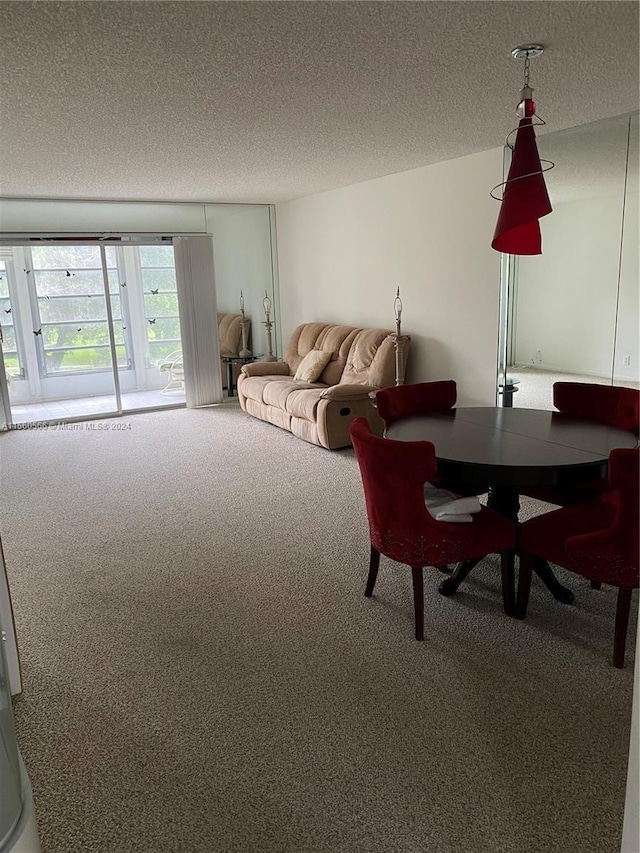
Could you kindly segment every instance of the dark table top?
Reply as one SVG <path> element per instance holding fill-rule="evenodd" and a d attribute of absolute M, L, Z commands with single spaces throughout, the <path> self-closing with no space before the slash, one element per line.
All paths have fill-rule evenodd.
<path fill-rule="evenodd" d="M 568 483 L 606 475 L 608 456 L 613 448 L 636 447 L 636 436 L 624 430 L 585 420 L 570 418 L 557 412 L 520 408 L 470 407 L 453 409 L 448 412 L 414 416 L 396 422 L 387 429 L 386 437 L 397 440 L 425 440 L 433 442 L 438 460 L 438 472 L 443 474 L 487 481 L 496 484 L 526 485 Z"/>

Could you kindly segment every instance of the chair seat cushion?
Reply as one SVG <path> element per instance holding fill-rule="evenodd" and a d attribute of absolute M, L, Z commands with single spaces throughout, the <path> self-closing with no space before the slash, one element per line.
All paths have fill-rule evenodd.
<path fill-rule="evenodd" d="M 396 541 L 388 532 L 376 530 L 374 525 L 370 524 L 373 545 L 384 554 L 394 560 L 414 567 L 435 566 L 453 563 L 505 550 L 509 550 L 515 547 L 515 526 L 507 517 L 483 506 L 480 513 L 474 514 L 472 522 L 464 524 L 453 524 L 446 522 L 430 521 L 428 528 L 422 531 L 418 530 L 415 538 Z"/>
<path fill-rule="evenodd" d="M 556 565 L 568 566 L 569 560 L 564 546 L 567 539 L 607 528 L 613 521 L 617 512 L 616 503 L 605 499 L 562 508 L 536 517 L 522 524 L 520 528 L 519 546 L 521 551 L 532 553 Z"/>

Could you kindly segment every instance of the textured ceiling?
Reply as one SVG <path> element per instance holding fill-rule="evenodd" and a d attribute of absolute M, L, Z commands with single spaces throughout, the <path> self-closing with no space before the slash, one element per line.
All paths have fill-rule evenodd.
<path fill-rule="evenodd" d="M 532 63 L 532 83 L 548 130 L 557 130 L 638 109 L 638 4 L 634 2 L 261 2 L 0 2 L 0 194 L 8 196 L 261 202 L 286 200 L 499 146 L 512 126 L 524 66 L 510 57 L 511 48 L 524 42 L 541 42 L 546 48 L 544 56 Z"/>

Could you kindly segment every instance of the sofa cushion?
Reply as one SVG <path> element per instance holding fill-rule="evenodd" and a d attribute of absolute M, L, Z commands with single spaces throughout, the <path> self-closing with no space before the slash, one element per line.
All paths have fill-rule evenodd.
<path fill-rule="evenodd" d="M 321 445 L 318 432 L 317 425 L 314 421 L 311 421 L 304 418 L 298 418 L 292 416 L 290 422 L 290 430 L 292 434 L 312 444 Z"/>
<path fill-rule="evenodd" d="M 254 400 L 246 399 L 244 404 L 246 412 L 260 419 L 283 429 L 291 430 L 291 416 L 286 412 L 282 410 L 267 406 Z"/>
<path fill-rule="evenodd" d="M 298 388 L 290 392 L 286 399 L 286 409 L 289 414 L 298 418 L 315 421 L 317 407 L 322 394 L 326 391 L 326 386 L 321 386 L 310 389 L 302 389 Z"/>
<path fill-rule="evenodd" d="M 241 374 L 238 381 L 239 392 L 245 397 L 260 403 L 264 403 L 264 392 L 265 388 L 273 383 L 283 381 L 283 377 L 278 375 L 268 376 L 249 376 Z"/>
<path fill-rule="evenodd" d="M 393 339 L 388 330 L 380 329 L 363 329 L 357 331 L 352 342 L 340 380 L 340 384 L 363 384 L 381 387 L 393 386 L 395 379 L 395 360 Z"/>
<path fill-rule="evenodd" d="M 279 381 L 275 381 L 265 385 L 262 392 L 262 401 L 267 405 L 283 409 L 281 410 L 290 411 L 288 403 L 290 396 L 307 393 L 311 393 L 314 397 L 315 401 L 312 405 L 316 405 L 321 393 L 326 389 L 326 385 L 305 383 L 291 379 L 284 379 L 279 376 Z M 296 407 L 296 413 L 308 411 L 308 407 L 304 403 L 300 402 Z"/>
<path fill-rule="evenodd" d="M 332 357 L 332 352 L 316 349 L 312 349 L 303 357 L 298 366 L 293 379 L 311 383 L 316 381 Z"/>
<path fill-rule="evenodd" d="M 322 323 L 305 323 L 297 327 L 292 334 L 286 349 L 285 359 L 294 374 L 304 356 L 312 349 L 320 349 L 331 353 L 331 359 L 317 380 L 327 385 L 333 385 L 340 382 L 351 344 L 359 329 L 351 326 L 339 326 Z"/>

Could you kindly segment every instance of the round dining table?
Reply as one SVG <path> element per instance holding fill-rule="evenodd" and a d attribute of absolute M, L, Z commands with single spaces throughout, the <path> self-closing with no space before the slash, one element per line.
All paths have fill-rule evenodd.
<path fill-rule="evenodd" d="M 462 407 L 440 412 L 432 412 L 399 419 L 384 431 L 387 438 L 404 441 L 431 441 L 435 447 L 439 477 L 446 481 L 465 483 L 465 488 L 485 490 L 488 484 L 488 505 L 518 522 L 520 489 L 530 486 L 569 486 L 606 476 L 609 455 L 612 449 L 636 447 L 638 442 L 634 434 L 618 428 L 587 420 L 574 418 L 553 411 L 504 407 Z M 541 565 L 537 573 L 556 599 L 565 603 L 573 602 L 573 593 L 558 582 L 550 567 Z M 451 595 L 471 569 L 462 563 L 441 586 L 441 592 Z"/>

